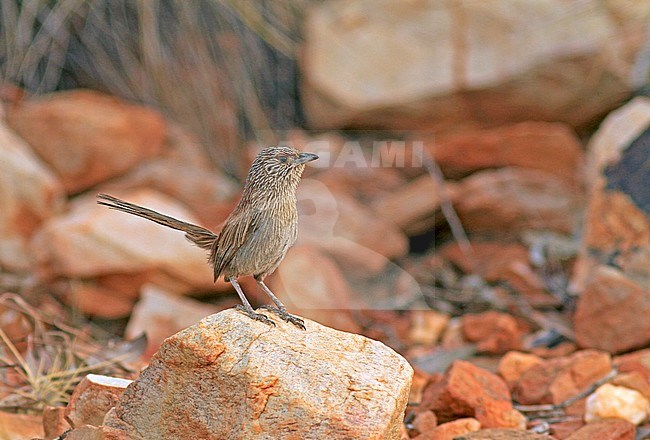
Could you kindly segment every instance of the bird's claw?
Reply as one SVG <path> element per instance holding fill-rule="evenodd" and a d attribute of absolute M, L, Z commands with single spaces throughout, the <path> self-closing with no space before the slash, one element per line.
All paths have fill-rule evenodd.
<path fill-rule="evenodd" d="M 268 305 L 263 305 L 259 307 L 274 313 L 280 318 L 285 321 L 293 324 L 297 327 L 303 330 L 307 330 L 304 324 L 304 320 L 296 316 L 292 315 L 285 309 L 272 306 Z"/>
<path fill-rule="evenodd" d="M 242 305 L 236 305 L 235 308 L 246 315 L 250 318 L 254 320 L 259 321 L 264 323 L 275 327 L 277 325 L 265 315 L 260 313 L 256 313 L 251 308 L 250 310 Z"/>

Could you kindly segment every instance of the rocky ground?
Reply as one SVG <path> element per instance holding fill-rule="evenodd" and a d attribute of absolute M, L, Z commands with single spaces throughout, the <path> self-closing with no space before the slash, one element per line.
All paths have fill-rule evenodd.
<path fill-rule="evenodd" d="M 551 9 L 539 3 L 510 14 L 495 8 L 487 23 L 479 2 L 451 13 L 427 2 L 407 2 L 396 15 L 391 2 L 358 0 L 345 3 L 323 2 L 308 13 L 301 63 L 304 106 L 312 131 L 297 129 L 281 133 L 282 141 L 321 156 L 307 169 L 298 191 L 299 239 L 268 283 L 292 312 L 306 318 L 306 332 L 278 320 L 274 329 L 232 310 L 238 299 L 223 280 L 214 284 L 204 251 L 190 245 L 180 233 L 97 205 L 94 196 L 104 192 L 216 230 L 237 202 L 245 170 L 260 146 L 251 144 L 241 151 L 241 172 L 216 169 L 208 153 L 191 134 L 157 110 L 83 88 L 33 97 L 8 87 L 3 89 L 0 125 L 0 366 L 0 439 L 217 439 L 221 438 L 410 439 L 650 439 L 650 172 L 650 98 L 631 94 L 641 82 L 633 77 L 647 2 L 599 2 L 558 3 Z M 239 280 L 256 306 L 267 301 L 251 278 Z M 467 32 L 465 41 L 444 30 L 460 23 Z M 420 35 L 437 35 L 435 48 L 422 46 Z M 546 16 L 543 35 L 528 23 Z M 340 62 L 352 53 L 356 63 Z"/>

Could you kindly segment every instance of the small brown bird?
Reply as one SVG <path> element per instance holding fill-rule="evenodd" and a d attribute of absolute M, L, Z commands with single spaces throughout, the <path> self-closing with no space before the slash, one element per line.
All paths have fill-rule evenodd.
<path fill-rule="evenodd" d="M 296 189 L 307 162 L 319 159 L 316 154 L 301 152 L 293 148 L 284 146 L 272 146 L 264 149 L 257 155 L 248 173 L 240 201 L 225 222 L 220 234 L 216 234 L 205 228 L 175 219 L 144 207 L 133 204 L 105 194 L 98 195 L 98 204 L 114 209 L 139 216 L 168 227 L 185 232 L 186 239 L 209 252 L 209 263 L 214 267 L 214 282 L 221 276 L 234 287 L 243 303 L 236 308 L 251 318 L 271 325 L 275 325 L 267 316 L 254 311 L 237 281 L 240 276 L 253 275 L 258 284 L 276 305 L 262 307 L 304 330 L 304 320 L 290 314 L 282 303 L 264 283 L 265 277 L 273 273 L 297 238 L 297 222 Z"/>

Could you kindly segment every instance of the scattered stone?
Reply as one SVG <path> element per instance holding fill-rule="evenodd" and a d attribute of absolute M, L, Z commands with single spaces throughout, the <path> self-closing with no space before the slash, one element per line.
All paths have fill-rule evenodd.
<path fill-rule="evenodd" d="M 599 266 L 594 269 L 592 278 L 588 281 L 579 299 L 574 319 L 575 335 L 578 346 L 601 349 L 614 353 L 618 353 L 641 347 L 650 343 L 650 321 L 643 319 L 638 319 L 637 316 L 644 316 L 650 313 L 650 286 L 646 287 L 641 286 L 632 280 L 623 272 L 615 268 L 607 266 Z"/>
<path fill-rule="evenodd" d="M 425 410 L 427 411 L 418 412 L 415 416 L 411 425 L 414 428 L 410 430 L 411 437 L 415 437 L 420 434 L 426 433 L 431 431 L 438 425 L 436 416 L 434 412 L 430 410 Z"/>
<path fill-rule="evenodd" d="M 43 411 L 43 424 L 44 440 L 53 440 L 71 428 L 70 425 L 65 418 L 66 407 L 57 407 L 47 406 Z"/>
<path fill-rule="evenodd" d="M 399 435 L 413 372 L 407 361 L 382 344 L 359 335 L 342 333 L 306 319 L 306 332 L 267 314 L 277 325 L 273 327 L 252 320 L 238 311 L 228 310 L 211 316 L 197 324 L 167 339 L 139 378 L 129 386 L 113 411 L 106 416 L 105 425 L 121 429 L 133 436 L 146 434 L 146 438 L 283 438 L 287 436 L 336 439 L 370 437 L 396 439 Z"/>
<path fill-rule="evenodd" d="M 481 425 L 475 418 L 462 418 L 442 424 L 429 431 L 425 431 L 414 439 L 419 440 L 452 440 L 458 437 L 457 436 L 480 430 Z"/>
<path fill-rule="evenodd" d="M 592 440 L 596 439 L 601 440 L 635 440 L 635 425 L 623 419 L 608 419 L 605 420 L 589 423 L 576 431 L 573 434 L 566 438 L 566 440 Z"/>
<path fill-rule="evenodd" d="M 609 383 L 613 385 L 619 386 L 635 390 L 643 395 L 647 399 L 650 401 L 650 383 L 644 375 L 636 370 L 628 373 L 617 374 Z"/>
<path fill-rule="evenodd" d="M 7 121 L 14 130 L 27 141 L 60 178 L 68 193 L 77 193 L 109 178 L 123 173 L 140 160 L 155 156 L 161 150 L 166 134 L 165 122 L 162 116 L 154 110 L 122 101 L 114 97 L 90 90 L 72 90 L 24 100 L 7 109 Z"/>
<path fill-rule="evenodd" d="M 65 415 L 67 419 L 73 427 L 79 427 L 83 425 L 99 426 L 103 424 L 104 418 L 107 412 L 116 405 L 117 401 L 124 392 L 126 388 L 132 381 L 124 379 L 93 374 L 89 374 L 76 386 L 66 408 Z"/>
<path fill-rule="evenodd" d="M 0 439 L 17 440 L 37 438 L 41 438 L 44 436 L 42 416 L 38 415 L 22 414 L 8 413 L 0 410 Z"/>
<path fill-rule="evenodd" d="M 521 349 L 523 332 L 515 318 L 509 314 L 492 311 L 488 311 L 477 314 L 466 314 L 461 317 L 462 328 L 464 337 L 469 341 L 477 344 L 477 349 L 481 352 L 493 354 L 502 354 L 512 350 Z"/>
<path fill-rule="evenodd" d="M 268 285 L 286 306 L 292 311 L 320 323 L 340 330 L 357 333 L 361 330 L 359 325 L 355 322 L 351 314 L 351 310 L 355 309 L 350 288 L 335 262 L 325 254 L 314 247 L 298 245 L 291 248 L 287 253 L 282 263 L 275 272 L 268 280 Z"/>
<path fill-rule="evenodd" d="M 460 133 L 436 137 L 427 147 L 447 177 L 461 177 L 475 171 L 505 167 L 516 167 L 544 171 L 570 182 L 580 181 L 580 174 L 584 161 L 581 143 L 570 127 L 563 123 L 523 122 L 489 129 L 475 130 L 465 130 Z"/>
<path fill-rule="evenodd" d="M 613 418 L 624 419 L 636 425 L 638 425 L 646 419 L 650 413 L 650 401 L 639 392 L 628 388 L 607 383 L 601 386 L 592 394 L 587 398 L 586 405 L 585 421 L 588 423 L 608 418 Z"/>
<path fill-rule="evenodd" d="M 445 422 L 461 417 L 475 417 L 483 427 L 513 427 L 521 429 L 525 428 L 525 417 L 512 407 L 510 393 L 505 383 L 497 376 L 484 369 L 477 367 L 466 361 L 456 360 L 446 372 L 441 381 L 433 382 L 424 389 L 421 405 L 422 410 L 432 409 L 440 421 Z"/>
<path fill-rule="evenodd" d="M 587 389 L 591 385 L 609 373 L 612 368 L 611 358 L 608 353 L 595 350 L 583 350 L 566 357 L 549 359 L 540 364 L 532 366 L 524 371 L 520 378 L 513 386 L 513 398 L 518 402 L 525 405 L 532 404 L 542 404 L 546 403 L 559 404 Z"/>
<path fill-rule="evenodd" d="M 531 0 L 515 4 L 505 0 L 486 8 L 482 2 L 464 1 L 456 6 L 435 2 L 395 3 L 391 1 L 356 0 L 318 3 L 308 11 L 304 29 L 305 43 L 301 52 L 302 101 L 311 127 L 319 129 L 350 127 L 402 129 L 443 128 L 473 121 L 495 125 L 512 121 L 531 120 L 564 121 L 574 126 L 581 126 L 599 117 L 646 80 L 641 74 L 632 85 L 634 59 L 641 57 L 648 14 L 643 1 L 616 8 L 592 0 L 576 5 L 558 1 L 548 3 Z M 531 23 L 544 23 L 545 32 L 540 33 Z M 585 77 L 594 78 L 586 88 Z M 614 41 L 617 55 L 612 57 Z"/>
<path fill-rule="evenodd" d="M 434 345 L 440 338 L 447 326 L 450 320 L 449 315 L 433 310 L 416 310 L 410 313 L 410 318 L 409 340 L 411 344 L 429 346 Z"/>
<path fill-rule="evenodd" d="M 499 428 L 495 429 L 485 429 L 472 433 L 461 435 L 454 438 L 454 440 L 552 440 L 552 437 L 545 435 L 538 434 L 522 430 L 512 429 Z"/>
<path fill-rule="evenodd" d="M 0 198 L 2 205 L 0 212 L 0 265 L 10 270 L 21 271 L 29 269 L 33 262 L 28 244 L 31 236 L 41 223 L 62 211 L 65 202 L 63 188 L 49 169 L 33 153 L 30 147 L 0 120 Z"/>
<path fill-rule="evenodd" d="M 66 215 L 52 219 L 43 226 L 32 242 L 32 249 L 38 258 L 42 270 L 50 275 L 71 278 L 89 278 L 112 274 L 137 274 L 154 271 L 167 276 L 172 282 L 170 288 L 186 292 L 193 289 L 207 289 L 213 286 L 212 270 L 206 262 L 206 252 L 187 242 L 182 233 L 134 216 L 117 212 L 96 204 L 93 197 L 82 197 L 77 200 Z M 197 222 L 186 209 L 173 200 L 154 191 L 140 190 L 122 196 L 127 200 L 190 222 Z M 157 283 L 165 287 L 169 285 L 162 279 Z"/>
<path fill-rule="evenodd" d="M 439 210 L 444 197 L 451 199 L 457 191 L 457 184 L 450 182 L 445 182 L 443 186 L 427 174 L 420 177 L 395 190 L 385 193 L 374 201 L 373 208 L 378 215 L 400 227 L 408 235 L 414 235 L 421 234 L 431 229 L 443 220 Z"/>
<path fill-rule="evenodd" d="M 646 380 L 650 382 L 650 349 L 644 349 L 614 357 L 614 364 L 619 372 L 620 373 L 635 372 L 641 374 Z"/>
<path fill-rule="evenodd" d="M 516 233 L 531 229 L 544 229 L 567 233 L 573 230 L 582 204 L 580 195 L 570 184 L 552 174 L 541 171 L 509 167 L 496 170 L 489 170 L 477 172 L 466 178 L 461 182 L 452 200 L 464 227 L 471 232 L 495 232 Z"/>
<path fill-rule="evenodd" d="M 510 351 L 503 356 L 499 361 L 498 370 L 498 374 L 503 378 L 512 392 L 513 387 L 520 379 L 525 372 L 532 367 L 543 364 L 544 360 L 538 356 L 531 354 L 514 351 Z"/>
<path fill-rule="evenodd" d="M 132 340 L 145 333 L 147 337 L 147 348 L 144 354 L 146 358 L 154 354 L 159 348 L 164 339 L 187 327 L 195 324 L 205 317 L 220 310 L 215 306 L 187 298 L 171 294 L 153 285 L 148 284 L 143 286 L 140 300 L 134 308 L 125 331 L 125 339 Z"/>

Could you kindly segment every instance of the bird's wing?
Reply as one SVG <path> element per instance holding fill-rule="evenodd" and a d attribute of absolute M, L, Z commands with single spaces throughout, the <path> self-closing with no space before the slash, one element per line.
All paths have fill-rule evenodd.
<path fill-rule="evenodd" d="M 214 280 L 216 280 L 233 259 L 238 251 L 254 233 L 256 231 L 258 224 L 259 211 L 249 209 L 245 211 L 233 212 L 226 222 L 222 230 L 219 234 L 219 238 L 211 252 L 210 261 L 214 266 Z"/>

